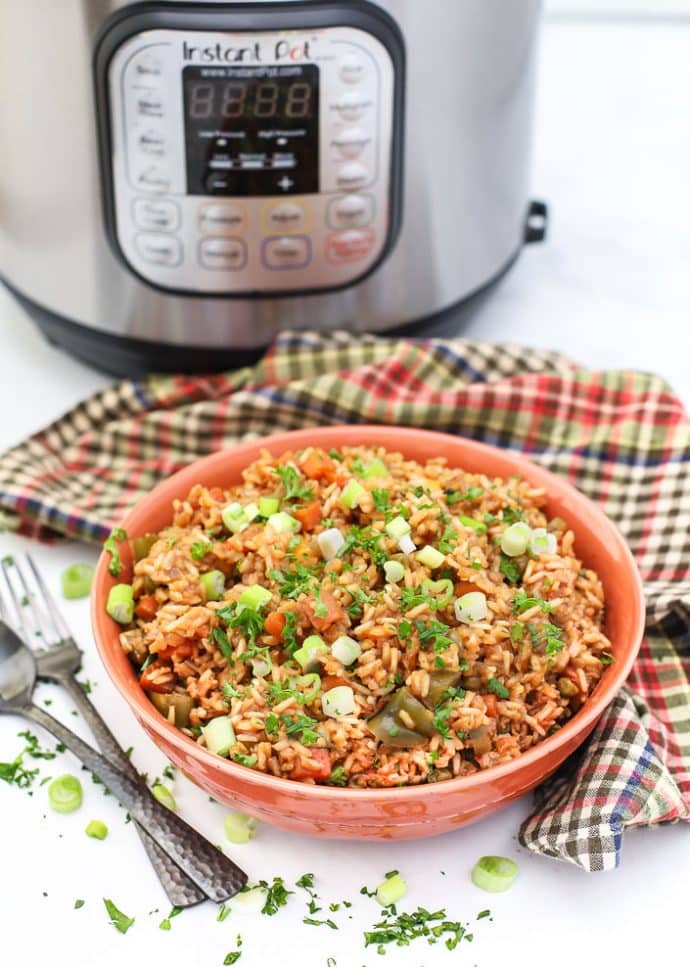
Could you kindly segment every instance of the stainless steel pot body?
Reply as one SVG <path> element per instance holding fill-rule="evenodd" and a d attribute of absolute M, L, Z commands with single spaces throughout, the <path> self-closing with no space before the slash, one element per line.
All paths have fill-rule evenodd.
<path fill-rule="evenodd" d="M 249 349 L 266 343 L 285 327 L 379 331 L 430 316 L 469 296 L 499 274 L 523 244 L 529 195 L 529 167 L 540 0 L 382 0 L 377 4 L 395 21 L 404 42 L 405 55 L 401 226 L 389 252 L 365 279 L 334 291 L 225 297 L 164 291 L 137 278 L 107 241 L 103 218 L 103 186 L 97 146 L 97 121 L 92 72 L 95 41 L 108 17 L 123 7 L 133 11 L 136 5 L 108 0 L 0 0 L 0 34 L 5 39 L 0 74 L 0 273 L 13 288 L 43 309 L 95 332 L 174 346 Z M 288 11 L 293 0 L 284 0 L 280 6 Z"/>

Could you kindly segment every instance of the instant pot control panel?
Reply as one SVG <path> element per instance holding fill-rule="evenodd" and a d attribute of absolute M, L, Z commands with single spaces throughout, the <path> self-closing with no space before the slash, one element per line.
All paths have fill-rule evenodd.
<path fill-rule="evenodd" d="M 119 15 L 100 36 L 95 63 L 107 231 L 119 255 L 141 279 L 160 288 L 188 294 L 261 295 L 323 291 L 350 285 L 367 275 L 392 247 L 400 221 L 403 45 L 394 23 L 374 5 L 234 4 L 215 10 L 159 4 Z"/>

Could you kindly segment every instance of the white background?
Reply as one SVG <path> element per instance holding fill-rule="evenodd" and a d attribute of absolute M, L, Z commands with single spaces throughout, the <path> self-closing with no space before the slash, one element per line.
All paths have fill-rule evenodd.
<path fill-rule="evenodd" d="M 254 842 L 231 850 L 253 879 L 282 875 L 288 883 L 307 870 L 315 873 L 318 892 L 328 901 L 353 899 L 352 920 L 335 913 L 341 931 L 303 926 L 304 898 L 298 895 L 273 919 L 234 912 L 220 924 L 210 904 L 182 914 L 165 934 L 157 926 L 168 905 L 121 810 L 84 776 L 85 802 L 80 812 L 64 818 L 48 812 L 44 787 L 31 796 L 12 787 L 0 788 L 0 918 L 3 962 L 14 967 L 110 967 L 123 962 L 188 967 L 221 965 L 239 930 L 245 938 L 240 966 L 325 967 L 329 956 L 341 967 L 371 966 L 381 960 L 372 948 L 364 952 L 361 936 L 378 915 L 374 901 L 358 895 L 361 884 L 375 885 L 387 870 L 398 867 L 411 885 L 405 906 L 447 907 L 449 918 L 473 922 L 478 911 L 490 907 L 494 920 L 475 923 L 475 941 L 452 952 L 424 945 L 389 952 L 383 964 L 423 967 L 456 963 L 482 967 L 601 964 L 624 962 L 685 963 L 690 832 L 686 826 L 632 832 L 625 836 L 622 868 L 612 874 L 594 875 L 519 851 L 514 834 L 530 803 L 525 799 L 488 821 L 436 839 L 406 844 L 355 844 L 310 840 L 262 826 Z M 688 88 L 690 84 L 690 27 L 661 24 L 556 23 L 544 28 L 533 191 L 552 205 L 552 226 L 548 244 L 532 247 L 464 330 L 464 334 L 559 348 L 593 367 L 626 366 L 661 371 L 690 404 L 690 357 L 687 334 L 690 280 Z M 0 449 L 44 424 L 109 380 L 46 345 L 9 298 L 0 292 Z M 134 762 L 154 776 L 165 763 L 140 732 L 99 666 L 90 637 L 86 604 L 65 602 L 64 611 L 85 652 L 85 674 L 94 684 L 94 698 L 125 747 L 135 745 Z M 511 893 L 489 898 L 470 885 L 468 873 L 477 856 L 489 852 L 515 856 L 521 873 Z M 224 810 L 181 778 L 174 789 L 181 813 L 215 842 L 221 842 Z M 95 557 L 92 549 L 65 545 L 32 549 L 54 588 L 64 564 Z M 107 924 L 101 897 L 110 897 L 137 922 L 124 937 Z M 0 760 L 10 759 L 20 747 L 20 719 L 0 720 Z M 52 698 L 51 711 L 87 735 L 53 687 L 41 686 L 38 699 Z M 91 818 L 102 818 L 112 830 L 104 843 L 86 838 L 82 829 Z M 79 769 L 67 754 L 41 767 L 45 776 Z M 0 553 L 13 552 L 27 543 L 0 535 Z M 72 909 L 76 898 L 87 900 L 81 911 Z M 554 0 L 553 7 L 580 6 Z"/>

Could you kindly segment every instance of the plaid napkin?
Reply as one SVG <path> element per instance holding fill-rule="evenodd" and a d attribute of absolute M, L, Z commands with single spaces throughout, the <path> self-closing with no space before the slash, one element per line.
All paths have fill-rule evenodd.
<path fill-rule="evenodd" d="M 628 539 L 645 582 L 648 611 L 647 635 L 627 686 L 605 712 L 585 748 L 537 790 L 534 810 L 520 829 L 520 842 L 530 850 L 574 863 L 590 871 L 611 869 L 619 863 L 624 829 L 690 818 L 690 419 L 662 379 L 638 372 L 589 372 L 554 353 L 461 340 L 394 340 L 365 336 L 285 332 L 256 366 L 233 373 L 198 377 L 158 377 L 122 382 L 84 402 L 41 432 L 0 457 L 0 508 L 5 524 L 44 537 L 51 532 L 94 541 L 102 540 L 127 508 L 159 481 L 194 459 L 244 439 L 307 426 L 361 422 L 427 427 L 473 438 L 521 452 L 570 481 L 601 506 Z"/>

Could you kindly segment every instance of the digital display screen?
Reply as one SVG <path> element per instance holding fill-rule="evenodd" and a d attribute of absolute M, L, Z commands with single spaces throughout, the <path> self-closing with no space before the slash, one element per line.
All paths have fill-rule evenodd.
<path fill-rule="evenodd" d="M 187 192 L 194 195 L 264 196 L 315 193 L 319 190 L 319 69 L 314 64 L 258 67 L 188 66 L 183 71 L 187 180 Z"/>

